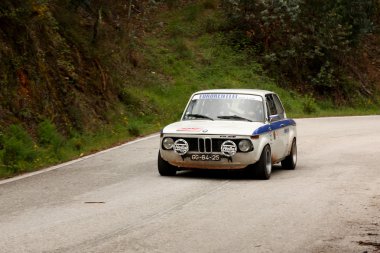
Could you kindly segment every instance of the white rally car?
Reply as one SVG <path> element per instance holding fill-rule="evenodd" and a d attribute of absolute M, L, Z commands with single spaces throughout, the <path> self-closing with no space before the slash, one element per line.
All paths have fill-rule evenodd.
<path fill-rule="evenodd" d="M 180 121 L 167 126 L 161 131 L 160 148 L 158 156 L 158 171 L 163 176 L 175 175 L 178 170 L 191 169 L 239 169 L 248 168 L 253 170 L 261 179 L 270 179 L 273 164 L 281 162 L 283 169 L 295 169 L 297 160 L 297 146 L 296 141 L 297 137 L 295 121 L 287 118 L 282 104 L 277 94 L 269 91 L 242 89 L 221 89 L 200 91 L 193 94 L 190 99 Z"/>

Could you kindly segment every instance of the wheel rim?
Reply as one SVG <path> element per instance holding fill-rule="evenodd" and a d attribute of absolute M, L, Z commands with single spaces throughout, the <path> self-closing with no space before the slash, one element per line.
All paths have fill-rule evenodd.
<path fill-rule="evenodd" d="M 270 148 L 266 148 L 266 169 L 268 176 L 271 172 L 272 168 L 271 156 L 271 153 L 269 149 Z"/>
<path fill-rule="evenodd" d="M 292 153 L 292 157 L 294 165 L 295 164 L 297 163 L 297 149 L 296 142 L 293 142 Z"/>

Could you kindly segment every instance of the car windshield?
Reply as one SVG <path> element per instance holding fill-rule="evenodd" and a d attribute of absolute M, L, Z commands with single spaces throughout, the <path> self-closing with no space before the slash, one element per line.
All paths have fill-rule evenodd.
<path fill-rule="evenodd" d="M 230 120 L 264 122 L 264 109 L 262 97 L 256 95 L 236 94 L 216 94 L 198 94 L 193 97 L 186 110 L 184 115 L 183 120 Z"/>

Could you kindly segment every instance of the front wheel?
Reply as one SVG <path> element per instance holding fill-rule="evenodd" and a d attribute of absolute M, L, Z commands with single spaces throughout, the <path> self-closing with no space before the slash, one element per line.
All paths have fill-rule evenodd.
<path fill-rule="evenodd" d="M 163 160 L 159 151 L 158 156 L 158 171 L 161 176 L 172 176 L 176 175 L 176 167 L 168 163 L 167 161 Z"/>
<path fill-rule="evenodd" d="M 269 145 L 266 145 L 264 148 L 260 157 L 260 159 L 256 164 L 256 170 L 257 174 L 260 179 L 268 180 L 270 178 L 272 170 L 271 150 Z"/>
<path fill-rule="evenodd" d="M 296 139 L 294 139 L 292 143 L 291 151 L 289 155 L 281 162 L 282 167 L 285 169 L 290 170 L 294 170 L 296 166 L 297 160 L 297 148 Z"/>

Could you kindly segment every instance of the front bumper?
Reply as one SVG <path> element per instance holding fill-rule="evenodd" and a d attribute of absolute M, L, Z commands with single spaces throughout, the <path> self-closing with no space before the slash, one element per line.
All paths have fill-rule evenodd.
<path fill-rule="evenodd" d="M 248 166 L 257 162 L 257 156 L 255 151 L 250 152 L 246 153 L 237 153 L 232 157 L 226 157 L 220 153 L 212 153 L 217 154 L 221 156 L 220 161 L 194 161 L 190 158 L 192 154 L 204 155 L 201 153 L 193 152 L 189 153 L 185 156 L 181 156 L 176 153 L 172 150 L 166 150 L 160 149 L 160 153 L 162 158 L 169 163 L 174 166 L 182 168 L 187 168 L 192 169 L 190 168 L 203 169 L 242 169 Z"/>

